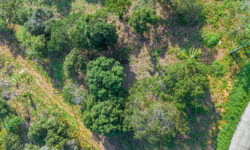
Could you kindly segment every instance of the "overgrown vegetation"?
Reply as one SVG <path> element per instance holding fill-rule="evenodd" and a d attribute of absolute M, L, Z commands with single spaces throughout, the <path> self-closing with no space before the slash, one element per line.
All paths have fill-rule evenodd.
<path fill-rule="evenodd" d="M 243 1 L 224 0 L 220 1 L 212 0 L 109 0 L 102 1 L 42 0 L 30 1 L 18 0 L 0 1 L 0 46 L 5 43 L 11 48 L 13 59 L 8 61 L 0 56 L 0 72 L 3 77 L 9 76 L 9 81 L 13 82 L 13 88 L 1 90 L 9 101 L 0 98 L 0 118 L 1 122 L 0 145 L 5 149 L 80 149 L 77 141 L 81 142 L 81 149 L 89 148 L 89 140 L 94 141 L 88 135 L 84 126 L 97 135 L 107 136 L 122 149 L 227 149 L 236 126 L 245 107 L 249 100 L 249 64 L 246 60 L 247 55 L 239 50 L 232 59 L 228 54 L 230 50 L 249 42 L 248 7 Z M 38 70 L 53 84 L 54 88 L 46 88 L 40 91 L 39 86 L 48 86 L 37 73 L 33 74 L 24 71 L 32 68 L 21 67 L 13 60 L 20 60 L 19 54 L 32 60 Z M 244 62 L 238 81 L 231 87 L 235 72 L 239 71 L 240 67 Z M 12 90 L 20 95 L 7 94 Z M 92 145 L 91 149 L 98 149 Z M 46 101 L 45 104 L 39 101 Z M 228 98 L 227 93 L 231 93 Z M 27 62 L 24 60 L 19 63 Z"/>

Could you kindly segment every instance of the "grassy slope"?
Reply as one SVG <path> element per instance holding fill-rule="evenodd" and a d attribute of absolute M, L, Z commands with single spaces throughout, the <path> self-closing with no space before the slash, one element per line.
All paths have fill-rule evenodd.
<path fill-rule="evenodd" d="M 84 126 L 81 120 L 81 115 L 78 107 L 69 105 L 63 102 L 62 98 L 60 94 L 54 94 L 60 92 L 54 89 L 50 81 L 44 77 L 36 67 L 33 62 L 30 61 L 23 58 L 18 54 L 15 58 L 10 51 L 10 47 L 8 45 L 1 43 L 0 48 L 0 56 L 4 58 L 7 64 L 5 68 L 2 68 L 0 73 L 4 74 L 4 69 L 6 70 L 9 66 L 13 66 L 13 73 L 11 76 L 5 75 L 4 79 L 10 82 L 12 82 L 18 79 L 20 89 L 12 89 L 17 95 L 21 95 L 24 92 L 28 92 L 32 94 L 34 98 L 32 98 L 36 106 L 36 111 L 32 107 L 31 110 L 32 121 L 35 121 L 43 111 L 55 114 L 60 115 L 62 119 L 67 121 L 70 125 L 72 134 L 77 137 L 83 147 L 88 147 L 97 149 L 101 149 L 101 145 L 100 145 L 95 141 L 93 139 L 92 133 L 87 129 Z M 10 102 L 15 108 L 17 112 L 24 116 L 26 107 L 31 105 L 26 101 L 20 101 L 19 96 L 18 96 Z"/>

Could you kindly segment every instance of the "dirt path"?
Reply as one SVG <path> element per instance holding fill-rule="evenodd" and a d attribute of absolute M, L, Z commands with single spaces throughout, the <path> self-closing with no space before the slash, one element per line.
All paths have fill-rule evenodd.
<path fill-rule="evenodd" d="M 75 130 L 76 135 L 82 146 L 86 145 L 92 149 L 104 149 L 103 145 L 94 140 L 93 137 L 92 133 L 86 128 L 81 120 L 82 116 L 81 115 L 78 111 L 76 111 L 77 107 L 75 106 L 71 106 L 63 101 L 61 95 L 56 94 L 54 94 L 60 92 L 55 89 L 54 89 L 52 84 L 47 81 L 45 77 L 43 77 L 35 67 L 31 65 L 30 61 L 23 58 L 19 55 L 15 58 L 15 59 L 23 69 L 31 75 L 35 79 L 36 83 L 33 84 L 38 84 L 40 88 L 40 92 L 38 93 L 34 93 L 34 91 L 32 91 L 32 87 L 29 89 L 32 94 L 37 94 L 41 96 L 42 99 L 44 104 L 49 108 L 53 110 L 52 106 L 53 107 L 55 103 L 59 110 L 66 112 L 77 124 L 77 128 Z M 0 43 L 0 55 L 3 55 L 14 58 L 12 54 L 8 45 Z M 46 93 L 46 95 L 40 94 L 42 93 Z M 70 125 L 71 124 L 73 123 L 68 121 Z"/>

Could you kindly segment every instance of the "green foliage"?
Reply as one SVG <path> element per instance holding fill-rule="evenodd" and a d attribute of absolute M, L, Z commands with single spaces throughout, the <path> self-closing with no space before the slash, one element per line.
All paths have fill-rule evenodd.
<path fill-rule="evenodd" d="M 2 33 L 8 31 L 6 22 L 0 17 L 0 33 Z"/>
<path fill-rule="evenodd" d="M 48 32 L 51 25 L 53 21 L 51 21 L 51 20 L 53 16 L 53 12 L 52 14 L 51 10 L 44 8 L 37 8 L 37 9 L 33 11 L 32 15 L 26 23 L 25 25 L 27 29 L 31 34 L 36 36 L 38 35 L 45 34 L 49 34 Z"/>
<path fill-rule="evenodd" d="M 103 57 L 101 57 L 97 59 L 88 63 L 87 67 L 87 71 L 86 82 L 88 87 L 90 91 L 93 95 L 96 100 L 106 100 L 112 97 L 114 97 L 121 94 L 123 90 L 122 86 L 124 74 L 123 73 L 123 68 L 119 62 L 113 60 L 115 59 L 110 59 Z"/>
<path fill-rule="evenodd" d="M 75 46 L 79 48 L 86 48 L 88 47 L 87 38 L 86 39 L 84 32 L 85 34 L 85 29 L 87 25 L 87 24 L 84 19 L 85 18 L 81 18 L 79 19 L 78 19 L 75 25 L 70 29 L 69 28 L 69 32 L 70 38 L 74 45 Z"/>
<path fill-rule="evenodd" d="M 29 139 L 39 146 L 48 145 L 52 147 L 58 148 L 62 148 L 64 145 L 68 137 L 67 130 L 66 126 L 61 125 L 58 121 L 54 118 L 43 117 L 38 121 L 34 123 L 30 127 L 27 135 Z"/>
<path fill-rule="evenodd" d="M 188 129 L 187 124 L 183 118 L 180 111 L 177 110 L 174 105 L 162 102 L 158 102 L 153 99 L 147 99 L 146 95 L 143 100 L 134 96 L 132 97 L 136 98 L 131 101 L 130 108 L 133 112 L 131 116 L 128 116 L 129 121 L 131 126 L 134 131 L 135 138 L 142 140 L 146 140 L 152 144 L 157 144 L 157 145 L 161 143 L 167 144 L 171 144 L 173 139 L 177 137 L 180 134 L 184 135 Z"/>
<path fill-rule="evenodd" d="M 207 47 L 212 48 L 217 45 L 220 39 L 221 38 L 219 34 L 215 33 L 210 33 L 204 37 L 203 42 Z"/>
<path fill-rule="evenodd" d="M 32 9 L 30 8 L 21 8 L 23 9 L 18 9 L 16 13 L 14 14 L 14 18 L 15 22 L 19 24 L 20 25 L 24 25 L 26 21 L 27 22 L 29 18 L 30 16 L 31 18 L 32 13 Z"/>
<path fill-rule="evenodd" d="M 66 24 L 62 21 L 57 21 L 52 25 L 51 26 L 51 32 L 50 41 L 48 43 L 48 52 L 52 53 L 56 53 L 58 54 L 70 46 L 70 43 L 68 37 L 67 28 Z"/>
<path fill-rule="evenodd" d="M 85 31 L 85 35 L 88 39 L 89 47 L 90 47 L 99 51 L 103 51 L 108 49 L 107 48 L 110 46 L 113 46 L 117 41 L 118 37 L 115 27 L 111 24 L 109 24 L 105 22 L 101 21 L 103 22 L 97 22 L 88 24 Z"/>
<path fill-rule="evenodd" d="M 23 149 L 22 146 L 21 140 L 19 136 L 15 134 L 11 133 L 10 134 L 6 134 L 3 138 L 4 138 L 3 141 L 3 146 L 5 150 L 21 150 Z"/>
<path fill-rule="evenodd" d="M 86 66 L 88 59 L 82 52 L 83 51 L 81 51 L 77 49 L 73 49 L 65 58 L 64 65 L 63 63 L 63 68 L 64 74 L 67 79 L 72 78 L 73 78 L 78 75 L 78 72 L 81 71 L 82 71 L 82 72 L 86 70 Z"/>
<path fill-rule="evenodd" d="M 178 63 L 176 63 L 167 67 L 161 78 L 157 81 L 155 81 L 156 83 L 154 90 L 160 98 L 166 101 L 170 101 L 175 102 L 177 107 L 182 110 L 186 110 L 187 113 L 189 109 L 190 111 L 194 113 L 199 112 L 201 108 L 201 100 L 203 100 L 208 89 L 208 82 L 207 71 L 206 67 L 203 63 L 199 62 L 197 62 L 193 59 L 188 59 L 190 60 L 185 60 L 182 64 Z"/>
<path fill-rule="evenodd" d="M 13 23 L 14 21 L 14 17 L 17 12 L 20 9 L 24 9 L 22 8 L 23 6 L 23 0 L 3 0 L 1 1 L 0 2 L 0 19 L 2 16 L 2 20 L 3 18 L 9 25 L 9 23 Z"/>
<path fill-rule="evenodd" d="M 31 144 L 26 143 L 24 149 L 25 150 L 39 150 L 40 148 L 38 146 Z"/>
<path fill-rule="evenodd" d="M 6 101 L 0 97 L 0 121 L 2 122 L 6 117 L 12 113 L 12 112 Z"/>
<path fill-rule="evenodd" d="M 21 131 L 21 129 L 20 129 L 22 124 L 24 123 L 24 119 L 18 116 L 13 116 L 6 118 L 3 123 L 4 128 L 6 129 L 8 133 L 12 133 L 15 134 L 20 135 Z"/>
<path fill-rule="evenodd" d="M 36 36 L 32 36 L 24 27 L 20 27 L 16 35 L 18 41 L 22 42 L 22 44 L 26 47 L 26 51 L 25 52 L 28 57 L 35 57 L 39 58 L 46 55 L 47 53 L 46 46 L 45 48 L 46 43 L 45 36 L 43 35 Z"/>
<path fill-rule="evenodd" d="M 142 33 L 148 30 L 147 23 L 154 24 L 157 22 L 158 18 L 156 14 L 156 11 L 153 9 L 152 9 L 145 7 L 141 7 L 143 8 L 139 8 L 134 11 L 129 20 L 129 25 L 134 28 L 136 32 L 141 33 Z"/>
<path fill-rule="evenodd" d="M 123 131 L 123 116 L 124 118 L 123 112 L 123 108 L 122 104 L 123 99 L 118 99 L 120 100 L 108 100 L 101 102 L 98 103 L 94 105 L 88 104 L 93 102 L 90 101 L 92 100 L 88 100 L 87 109 L 84 113 L 83 121 L 86 126 L 86 127 L 90 128 L 92 132 L 98 133 L 107 136 L 112 136 L 117 135 Z"/>
<path fill-rule="evenodd" d="M 233 135 L 242 114 L 249 101 L 250 97 L 250 75 L 249 77 L 250 71 L 250 61 L 247 61 L 244 65 L 241 70 L 241 72 L 238 76 L 238 80 L 233 86 L 232 90 L 230 94 L 229 100 L 226 105 L 225 110 L 222 115 L 222 120 L 226 121 L 222 125 L 222 129 L 220 129 L 218 136 L 216 140 L 216 149 L 221 150 L 228 149 Z"/>
<path fill-rule="evenodd" d="M 215 60 L 212 65 L 211 67 L 212 71 L 213 74 L 218 77 L 223 76 L 224 76 L 226 72 L 225 67 L 224 65 L 219 62 L 221 61 Z"/>
<path fill-rule="evenodd" d="M 105 7 L 107 7 L 109 11 L 110 10 L 112 12 L 116 13 L 121 19 L 122 17 L 125 13 L 127 13 L 128 10 L 132 3 L 131 0 L 105 0 Z"/>

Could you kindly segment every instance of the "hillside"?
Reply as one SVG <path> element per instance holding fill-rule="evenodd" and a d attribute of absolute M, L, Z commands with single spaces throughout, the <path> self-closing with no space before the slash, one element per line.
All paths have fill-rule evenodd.
<path fill-rule="evenodd" d="M 143 149 L 216 149 L 221 150 L 228 149 L 233 134 L 241 115 L 249 100 L 249 20 L 249 2 L 241 0 L 225 0 L 221 1 L 211 0 L 173 0 L 157 1 L 135 0 L 107 0 L 103 1 L 77 0 L 10 0 L 0 2 L 0 122 L 1 126 L 0 139 L 0 149 L 26 149 L 105 149 L 109 150 L 132 149 L 138 150 Z M 244 46 L 230 56 L 230 52 L 243 45 Z"/>

